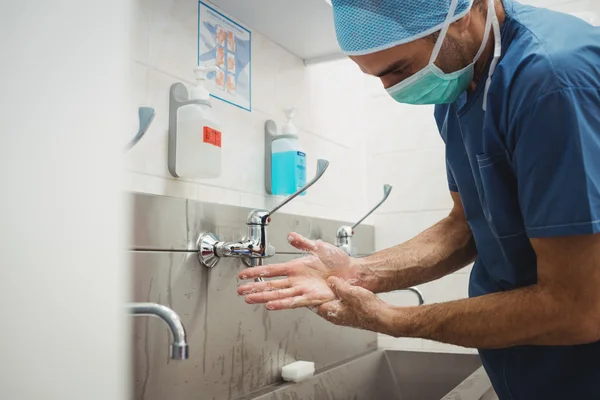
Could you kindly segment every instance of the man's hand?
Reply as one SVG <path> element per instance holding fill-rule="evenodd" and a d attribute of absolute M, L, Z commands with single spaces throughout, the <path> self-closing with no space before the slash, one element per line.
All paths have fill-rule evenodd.
<path fill-rule="evenodd" d="M 337 299 L 322 305 L 317 308 L 317 312 L 320 316 L 336 325 L 345 326 L 378 332 L 385 332 L 388 328 L 388 324 L 387 320 L 391 310 L 391 307 L 380 299 L 373 293 L 363 288 L 352 285 L 338 278 L 332 277 L 328 279 L 328 283 Z"/>
<path fill-rule="evenodd" d="M 273 310 L 289 309 L 310 306 L 317 306 L 335 300 L 335 296 L 327 282 L 328 277 L 338 277 L 355 285 L 363 286 L 368 272 L 357 260 L 350 257 L 342 250 L 333 245 L 320 241 L 311 241 L 297 234 L 290 234 L 288 239 L 293 246 L 311 254 L 307 257 L 301 258 L 288 263 L 264 266 L 246 269 L 239 274 L 239 278 L 243 280 L 252 279 L 260 277 L 267 278 L 281 277 L 283 278 L 266 282 L 243 284 L 238 289 L 238 294 L 246 297 L 246 302 L 250 304 L 265 303 L 268 309 Z"/>

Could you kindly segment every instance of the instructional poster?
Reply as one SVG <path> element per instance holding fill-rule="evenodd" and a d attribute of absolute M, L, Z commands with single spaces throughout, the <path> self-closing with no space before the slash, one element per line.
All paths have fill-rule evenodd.
<path fill-rule="evenodd" d="M 210 6 L 200 1 L 199 6 L 199 38 L 198 42 L 199 50 L 199 65 L 208 66 L 218 66 L 220 71 L 208 73 L 208 87 L 212 96 L 226 102 L 251 112 L 251 32 Z"/>

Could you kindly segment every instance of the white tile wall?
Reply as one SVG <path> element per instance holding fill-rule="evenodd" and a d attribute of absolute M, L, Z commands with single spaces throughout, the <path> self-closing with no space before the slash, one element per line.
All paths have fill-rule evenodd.
<path fill-rule="evenodd" d="M 264 121 L 274 119 L 281 124 L 285 107 L 296 106 L 299 110 L 296 125 L 300 128 L 302 144 L 308 154 L 308 175 L 314 174 L 317 158 L 328 158 L 332 165 L 321 182 L 309 191 L 308 195 L 289 205 L 285 212 L 344 220 L 354 220 L 366 209 L 366 154 L 364 150 L 365 134 L 363 117 L 366 100 L 363 75 L 355 64 L 348 60 L 307 67 L 299 59 L 258 33 L 253 31 L 252 57 L 253 61 L 253 112 L 248 112 L 214 99 L 213 108 L 224 128 L 222 176 L 218 179 L 200 180 L 174 179 L 167 170 L 168 126 L 168 96 L 171 83 L 180 82 L 190 85 L 194 82 L 193 71 L 197 57 L 197 0 L 136 0 L 135 51 L 132 58 L 132 82 L 137 106 L 147 105 L 157 109 L 157 116 L 146 136 L 127 154 L 127 189 L 161 195 L 165 195 L 251 207 L 267 207 L 276 201 L 264 192 Z"/>
<path fill-rule="evenodd" d="M 434 210 L 446 210 L 453 207 L 447 182 L 445 156 L 444 147 L 430 149 L 402 151 L 383 154 L 369 155 L 369 182 L 368 182 L 370 202 L 374 203 L 381 198 L 381 189 L 385 183 L 393 185 L 393 191 L 388 201 L 379 209 L 380 213 L 389 213 L 407 211 Z"/>
<path fill-rule="evenodd" d="M 447 216 L 452 204 L 447 185 L 443 143 L 439 136 L 433 116 L 433 107 L 399 105 L 389 98 L 378 79 L 365 76 L 364 85 L 368 100 L 365 107 L 366 129 L 373 133 L 373 140 L 369 140 L 367 149 L 369 202 L 376 203 L 381 195 L 381 187 L 385 182 L 394 185 L 392 195 L 386 205 L 366 222 L 375 224 L 377 237 L 376 244 L 378 249 L 388 248 L 406 241 Z M 420 287 L 428 304 L 467 298 L 470 267 L 443 279 Z M 469 352 L 473 350 L 417 339 L 398 339 L 380 335 L 379 342 L 381 347 L 389 348 L 431 351 Z M 596 0 L 526 0 L 522 2 L 566 12 L 591 12 L 598 16 L 600 23 L 600 3 Z M 407 291 L 380 295 L 384 300 L 399 306 L 409 306 L 415 303 L 414 295 Z"/>

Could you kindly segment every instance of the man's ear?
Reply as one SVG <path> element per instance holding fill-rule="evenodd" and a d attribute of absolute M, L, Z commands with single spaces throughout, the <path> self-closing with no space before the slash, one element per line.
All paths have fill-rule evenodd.
<path fill-rule="evenodd" d="M 460 38 L 466 36 L 468 32 L 473 21 L 473 10 L 469 11 L 464 17 L 456 21 L 450 25 L 448 33 L 451 37 Z"/>

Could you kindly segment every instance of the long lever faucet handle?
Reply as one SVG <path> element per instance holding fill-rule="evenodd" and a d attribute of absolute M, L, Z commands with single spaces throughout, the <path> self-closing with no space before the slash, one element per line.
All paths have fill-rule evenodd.
<path fill-rule="evenodd" d="M 354 229 L 358 226 L 367 218 L 381 206 L 387 200 L 390 195 L 392 190 L 392 186 L 385 183 L 384 188 L 384 196 L 382 200 L 371 210 L 361 219 L 354 225 L 350 228 Z"/>
<path fill-rule="evenodd" d="M 317 163 L 317 172 L 314 178 L 309 182 L 302 188 L 298 190 L 298 191 L 287 198 L 285 200 L 270 211 L 268 213 L 269 217 L 275 213 L 290 202 L 303 193 L 316 183 L 323 175 L 329 166 L 330 165 L 329 160 L 319 159 Z"/>

